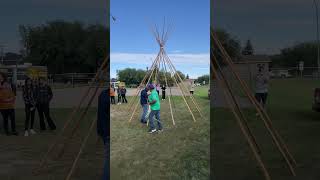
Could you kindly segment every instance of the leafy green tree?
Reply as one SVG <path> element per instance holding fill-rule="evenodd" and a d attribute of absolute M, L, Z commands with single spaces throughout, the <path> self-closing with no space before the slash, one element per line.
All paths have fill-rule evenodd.
<path fill-rule="evenodd" d="M 304 66 L 307 67 L 317 67 L 317 46 L 316 42 L 304 42 L 302 43 L 296 44 L 290 47 L 289 47 L 282 49 L 280 54 L 272 56 L 272 66 L 275 67 L 297 67 L 300 61 L 304 61 Z"/>
<path fill-rule="evenodd" d="M 36 65 L 44 65 L 48 67 L 49 73 L 53 73 L 84 72 L 94 72 L 105 58 L 109 50 L 109 29 L 102 25 L 97 24 L 87 26 L 79 22 L 52 21 L 45 24 L 36 26 L 29 26 L 21 25 L 19 28 L 21 39 L 21 43 L 23 46 L 23 54 L 25 62 L 30 62 Z"/>
<path fill-rule="evenodd" d="M 241 46 L 239 40 L 235 37 L 230 34 L 226 31 L 222 29 L 215 29 L 211 28 L 211 32 L 212 30 L 214 35 L 215 34 L 221 43 L 224 48 L 230 56 L 231 58 L 236 59 L 240 54 Z M 220 57 L 221 53 L 218 49 L 214 43 L 213 38 L 211 35 L 211 50 L 218 59 L 222 58 Z"/>
<path fill-rule="evenodd" d="M 205 81 L 207 85 L 209 82 L 210 76 L 208 75 L 203 75 L 199 77 L 196 79 L 197 84 L 198 83 L 203 83 Z"/>

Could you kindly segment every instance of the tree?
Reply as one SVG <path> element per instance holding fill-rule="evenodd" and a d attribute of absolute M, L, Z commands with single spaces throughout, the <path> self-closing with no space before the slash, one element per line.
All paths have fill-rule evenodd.
<path fill-rule="evenodd" d="M 95 72 L 108 53 L 109 49 L 109 29 L 102 25 L 97 24 L 87 26 L 79 22 L 52 21 L 45 24 L 36 26 L 25 26 L 23 25 L 19 26 L 19 30 L 21 38 L 21 43 L 23 47 L 24 62 L 30 62 L 36 65 L 44 65 L 48 67 L 49 73 L 87 72 Z"/>
<path fill-rule="evenodd" d="M 317 67 L 317 46 L 316 42 L 304 42 L 302 43 L 296 44 L 290 47 L 289 47 L 282 49 L 280 55 L 276 55 L 272 56 L 272 66 L 275 67 L 297 67 L 297 66 L 300 61 L 304 61 L 304 66 L 307 67 Z"/>
<path fill-rule="evenodd" d="M 230 56 L 231 58 L 236 59 L 239 57 L 241 48 L 239 40 L 236 37 L 232 36 L 226 31 L 222 29 L 215 29 L 211 28 L 211 29 L 220 41 L 222 45 Z M 213 42 L 214 42 L 212 38 L 213 38 L 211 35 L 211 49 L 218 59 L 222 58 L 220 56 L 221 53 Z"/>
<path fill-rule="evenodd" d="M 120 81 L 124 82 L 129 85 L 139 85 L 147 73 L 148 72 L 140 69 L 128 68 L 127 68 L 122 70 L 117 71 L 118 79 Z M 156 78 L 154 72 L 152 76 L 150 79 L 150 83 L 151 83 L 155 80 L 157 80 L 160 84 L 165 85 L 166 85 L 166 79 L 169 86 L 172 86 L 174 83 L 174 81 L 169 72 L 159 71 L 157 76 Z M 146 78 L 149 79 L 149 77 Z"/>
<path fill-rule="evenodd" d="M 209 82 L 210 76 L 208 75 L 203 75 L 199 77 L 196 79 L 197 84 L 198 83 L 203 83 L 205 80 L 206 84 Z"/>
<path fill-rule="evenodd" d="M 253 47 L 250 40 L 247 40 L 245 48 L 242 50 L 242 54 L 245 55 L 253 55 L 254 51 Z"/>
<path fill-rule="evenodd" d="M 180 75 L 181 79 L 184 80 L 186 79 L 186 76 L 180 71 L 176 71 L 175 77 L 176 76 L 177 78 L 177 74 Z"/>

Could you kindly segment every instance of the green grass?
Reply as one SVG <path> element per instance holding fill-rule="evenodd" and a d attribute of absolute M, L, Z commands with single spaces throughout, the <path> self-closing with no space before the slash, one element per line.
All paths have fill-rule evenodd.
<path fill-rule="evenodd" d="M 38 166 L 41 158 L 48 149 L 49 146 L 56 137 L 70 113 L 70 109 L 54 109 L 51 111 L 52 117 L 57 124 L 58 130 L 54 132 L 50 131 L 40 133 L 27 137 L 23 137 L 24 125 L 24 110 L 18 109 L 16 112 L 17 131 L 18 130 L 21 136 L 6 136 L 2 134 L 3 130 L 1 125 L 1 131 L 0 140 L 1 144 L 0 153 L 0 180 L 47 180 L 64 179 L 71 167 L 73 161 L 77 153 L 78 153 L 81 141 L 88 132 L 90 121 L 94 120 L 96 109 L 91 109 L 88 115 L 80 125 L 75 137 L 71 140 L 69 140 L 64 154 L 61 158 L 57 158 L 57 154 L 63 145 L 60 143 L 49 157 L 48 168 L 43 170 L 37 177 L 32 174 L 32 170 Z M 78 165 L 74 173 L 73 178 L 78 180 L 99 179 L 101 175 L 102 171 L 104 156 L 102 142 L 97 138 L 95 130 L 91 134 L 90 141 L 85 148 Z M 35 130 L 39 133 L 39 122 L 36 115 Z M 79 113 L 78 115 L 75 119 L 79 118 Z"/>
<path fill-rule="evenodd" d="M 168 103 L 168 99 L 161 102 L 161 117 L 164 127 L 163 133 L 151 134 L 147 133 L 148 128 L 139 123 L 140 110 L 136 113 L 132 122 L 128 123 L 131 111 L 127 110 L 125 105 L 116 105 L 112 106 L 111 119 L 111 179 L 131 180 L 132 179 L 146 180 L 155 179 L 164 179 L 168 180 L 175 179 L 179 180 L 184 179 L 209 179 L 210 149 L 210 143 L 209 100 L 203 96 L 197 96 L 197 100 L 203 112 L 205 118 L 201 119 L 195 109 L 195 107 L 191 107 L 196 117 L 197 122 L 193 122 L 192 118 L 183 102 L 182 97 L 173 97 L 174 115 L 177 126 L 173 126 Z M 203 92 L 208 90 L 202 89 Z"/>
<path fill-rule="evenodd" d="M 320 86 L 319 80 L 285 79 L 271 81 L 267 108 L 273 122 L 274 126 L 280 133 L 298 163 L 296 178 L 292 178 L 284 162 L 272 142 L 260 119 L 256 119 L 254 110 L 244 110 L 248 118 L 249 124 L 253 131 L 262 150 L 262 156 L 271 174 L 272 179 L 281 180 L 301 179 L 316 180 L 320 178 L 318 171 L 320 164 L 320 152 L 319 154 L 320 145 L 316 142 L 320 137 L 320 124 L 319 113 L 312 111 L 313 93 L 314 88 Z M 213 117 L 214 137 L 213 136 L 214 154 L 213 163 L 214 175 L 215 179 L 232 180 L 237 176 L 237 180 L 258 179 L 263 179 L 262 173 L 259 168 L 237 123 L 232 114 L 229 110 L 221 108 L 214 108 L 211 112 Z"/>

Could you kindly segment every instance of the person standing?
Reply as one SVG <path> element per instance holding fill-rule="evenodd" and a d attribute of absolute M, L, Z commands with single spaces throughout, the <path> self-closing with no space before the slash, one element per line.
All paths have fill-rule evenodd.
<path fill-rule="evenodd" d="M 164 85 L 163 84 L 161 88 L 162 90 L 162 100 L 165 100 L 166 94 L 166 86 Z"/>
<path fill-rule="evenodd" d="M 52 100 L 53 96 L 52 90 L 51 88 L 42 77 L 39 80 L 39 84 L 36 91 L 37 101 L 37 108 L 39 116 L 40 124 L 40 128 L 42 131 L 46 130 L 46 125 L 44 120 L 44 116 L 51 130 L 55 130 L 56 129 L 56 125 L 55 124 L 50 116 L 50 101 Z"/>
<path fill-rule="evenodd" d="M 110 89 L 110 94 L 111 104 L 115 104 L 115 89 L 112 85 Z"/>
<path fill-rule="evenodd" d="M 149 103 L 150 105 L 151 111 L 149 115 L 150 128 L 148 132 L 151 133 L 153 133 L 157 131 L 161 132 L 162 130 L 162 126 L 160 118 L 160 102 L 158 94 L 155 88 L 151 83 L 148 87 L 149 90 L 150 88 L 151 93 L 148 98 Z M 158 126 L 158 129 L 155 128 L 154 123 L 154 117 L 156 118 Z"/>
<path fill-rule="evenodd" d="M 255 79 L 255 96 L 256 100 L 260 103 L 263 108 L 265 109 L 266 105 L 267 98 L 268 94 L 268 90 L 269 78 L 267 74 L 262 72 L 263 69 L 261 68 L 259 68 L 257 75 Z"/>
<path fill-rule="evenodd" d="M 17 131 L 16 133 L 15 113 L 15 100 L 16 98 L 15 89 L 12 84 L 8 83 L 6 74 L 1 72 L 0 73 L 0 111 L 2 115 L 3 119 L 4 128 L 6 135 L 18 135 Z M 8 122 L 10 118 L 11 124 L 11 134 L 9 131 Z"/>
<path fill-rule="evenodd" d="M 118 104 L 117 102 L 118 105 L 121 104 L 121 88 L 122 87 L 118 86 L 117 90 L 118 100 Z"/>
<path fill-rule="evenodd" d="M 120 91 L 122 100 L 122 103 L 127 103 L 126 95 L 127 91 L 125 87 L 123 86 Z"/>
<path fill-rule="evenodd" d="M 156 86 L 156 90 L 158 94 L 159 96 L 160 94 L 160 89 L 161 91 L 160 84 L 157 84 Z"/>
<path fill-rule="evenodd" d="M 25 123 L 25 132 L 24 136 L 29 136 L 29 129 L 31 134 L 36 134 L 36 133 L 33 128 L 34 122 L 35 112 L 36 106 L 35 91 L 34 87 L 35 88 L 31 79 L 29 78 L 28 77 L 25 81 L 25 85 L 24 85 L 22 90 L 23 92 L 23 98 L 25 105 L 25 112 L 26 116 Z"/>
<path fill-rule="evenodd" d="M 194 83 L 192 83 L 190 89 L 190 94 L 193 95 L 194 93 Z"/>
<path fill-rule="evenodd" d="M 149 107 L 148 102 L 148 89 L 149 91 L 148 87 L 146 87 L 141 91 L 140 98 L 140 103 L 142 107 L 143 113 L 142 111 L 141 119 L 141 123 L 146 124 L 147 122 L 147 116 L 146 118 L 148 111 Z"/>
<path fill-rule="evenodd" d="M 110 142 L 109 143 L 110 135 L 110 114 L 109 97 L 108 98 L 109 93 L 108 90 L 103 90 L 100 95 L 99 98 L 98 103 L 98 107 L 97 126 L 97 133 L 102 139 L 104 144 L 105 154 L 104 170 L 102 180 L 109 180 L 110 178 L 110 169 Z"/>

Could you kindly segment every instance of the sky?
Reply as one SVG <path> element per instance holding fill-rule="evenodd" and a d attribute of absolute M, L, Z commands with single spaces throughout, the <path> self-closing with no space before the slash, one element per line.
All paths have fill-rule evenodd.
<path fill-rule="evenodd" d="M 313 0 L 232 0 L 212 0 L 211 22 L 215 28 L 223 28 L 239 39 L 243 45 L 250 38 L 257 54 L 275 54 L 280 52 L 280 49 L 293 45 L 296 43 L 307 41 L 312 41 L 316 39 L 316 25 L 315 10 Z"/>
<path fill-rule="evenodd" d="M 159 50 L 159 46 L 156 41 L 150 29 L 151 26 L 155 24 L 160 28 L 163 24 L 164 18 L 168 21 L 172 22 L 173 26 L 173 30 L 169 37 L 168 41 L 165 47 L 167 53 L 177 70 L 181 70 L 184 74 L 188 74 L 191 79 L 205 74 L 209 74 L 209 67 L 210 57 L 209 53 L 210 47 L 210 0 L 201 0 L 197 1 L 191 0 L 138 0 L 134 1 L 130 0 L 111 0 L 111 13 L 117 20 L 110 22 L 111 30 L 111 70 L 110 68 L 111 77 L 116 77 L 116 71 L 127 68 L 147 69 L 145 67 L 150 67 Z"/>
<path fill-rule="evenodd" d="M 20 48 L 20 39 L 18 29 L 19 25 L 37 25 L 46 23 L 48 21 L 60 19 L 59 20 L 73 21 L 77 20 L 87 24 L 94 24 L 98 23 L 107 25 L 109 20 L 109 8 L 107 8 L 107 0 L 39 0 L 1 0 L 0 7 L 0 21 L 1 23 L 0 28 L 0 45 L 4 45 L 4 52 L 19 52 Z"/>

